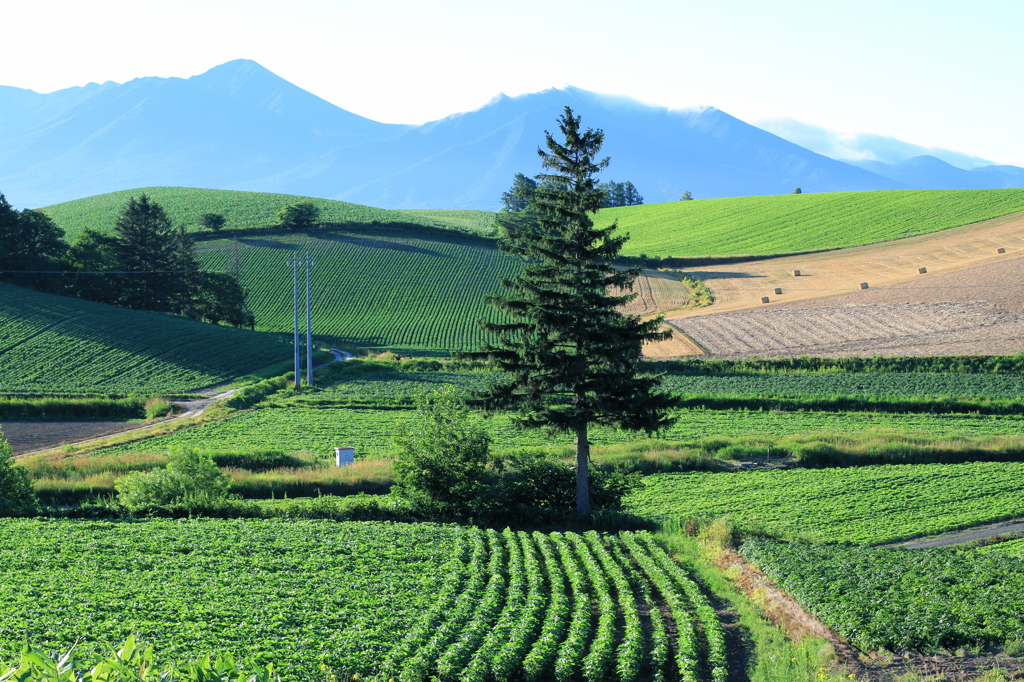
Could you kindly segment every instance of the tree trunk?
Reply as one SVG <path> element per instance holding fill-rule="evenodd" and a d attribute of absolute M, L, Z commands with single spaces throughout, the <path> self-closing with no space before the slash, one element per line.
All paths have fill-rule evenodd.
<path fill-rule="evenodd" d="M 588 425 L 584 423 L 576 428 L 577 446 L 577 513 L 582 516 L 590 514 L 590 503 L 588 479 L 589 475 L 589 466 L 590 444 L 588 440 Z"/>

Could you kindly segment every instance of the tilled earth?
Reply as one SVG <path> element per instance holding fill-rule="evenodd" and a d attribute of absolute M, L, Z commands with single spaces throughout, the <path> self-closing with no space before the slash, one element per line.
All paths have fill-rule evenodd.
<path fill-rule="evenodd" d="M 132 423 L 120 421 L 67 421 L 55 422 L 33 421 L 7 421 L 0 424 L 0 429 L 16 455 L 80 440 L 115 433 L 136 425 Z"/>
<path fill-rule="evenodd" d="M 923 277 L 913 281 L 837 295 L 670 321 L 671 325 L 693 339 L 714 357 L 780 356 L 965 355 L 1012 354 L 1024 350 L 1024 257 Z"/>

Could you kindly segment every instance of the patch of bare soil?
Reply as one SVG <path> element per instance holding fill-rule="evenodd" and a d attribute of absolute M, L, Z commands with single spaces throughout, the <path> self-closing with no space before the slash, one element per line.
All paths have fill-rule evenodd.
<path fill-rule="evenodd" d="M 64 444 L 112 434 L 131 428 L 138 425 L 120 421 L 69 421 L 55 422 L 33 421 L 10 421 L 0 424 L 0 428 L 11 446 L 15 455 L 42 449 L 56 447 Z"/>
<path fill-rule="evenodd" d="M 727 313 L 672 320 L 671 324 L 697 342 L 715 357 L 786 356 L 957 355 L 1010 354 L 1024 350 L 1024 257 L 923 277 L 914 281 L 850 293 Z"/>

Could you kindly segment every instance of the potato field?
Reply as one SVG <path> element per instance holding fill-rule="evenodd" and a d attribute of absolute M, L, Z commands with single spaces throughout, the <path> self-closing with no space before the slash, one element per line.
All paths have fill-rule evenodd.
<path fill-rule="evenodd" d="M 47 647 L 68 648 L 80 640 L 91 650 L 119 642 L 132 632 L 170 659 L 190 658 L 203 651 L 216 650 L 278 665 L 284 680 L 315 679 L 324 674 L 405 680 L 573 680 L 630 682 L 641 679 L 725 682 L 727 674 L 725 639 L 717 614 L 693 579 L 644 533 L 613 535 L 500 531 L 421 524 L 193 520 L 129 522 L 0 520 L 0 602 L 0 658 L 11 658 L 25 639 Z"/>

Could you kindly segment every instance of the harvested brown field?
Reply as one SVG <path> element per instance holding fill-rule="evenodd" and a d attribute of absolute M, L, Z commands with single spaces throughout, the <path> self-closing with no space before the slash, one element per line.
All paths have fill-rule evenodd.
<path fill-rule="evenodd" d="M 1024 350 L 1024 214 L 1020 213 L 980 223 L 903 240 L 829 252 L 706 267 L 687 271 L 705 282 L 716 298 L 713 306 L 672 312 L 667 315 L 669 323 L 715 357 L 822 355 L 826 356 L 1007 354 Z M 644 352 L 652 357 L 666 357 L 663 353 Z M 768 296 L 770 303 L 761 304 L 761 296 Z"/>
<path fill-rule="evenodd" d="M 1024 256 L 1012 260 L 973 267 L 883 287 L 757 308 L 670 321 L 674 327 L 691 337 L 715 357 L 776 356 L 966 355 L 1011 354 L 1024 350 Z"/>
<path fill-rule="evenodd" d="M 644 269 L 634 284 L 633 291 L 639 295 L 628 304 L 621 308 L 622 312 L 633 315 L 648 316 L 678 310 L 690 304 L 690 289 L 681 280 L 678 272 L 669 270 Z"/>

